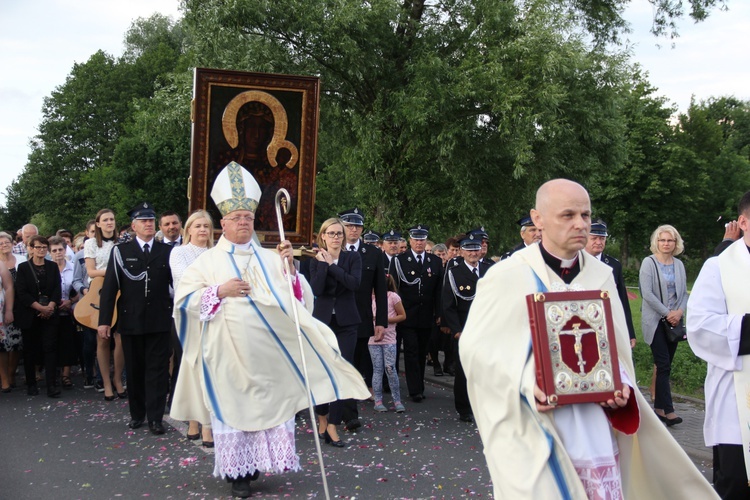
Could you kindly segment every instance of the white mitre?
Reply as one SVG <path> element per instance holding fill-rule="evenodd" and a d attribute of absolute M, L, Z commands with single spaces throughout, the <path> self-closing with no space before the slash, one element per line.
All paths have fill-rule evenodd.
<path fill-rule="evenodd" d="M 258 206 L 261 195 L 261 188 L 255 179 L 246 169 L 236 162 L 232 161 L 218 174 L 214 182 L 211 193 L 211 197 L 223 216 L 237 210 L 247 210 L 255 213 Z"/>

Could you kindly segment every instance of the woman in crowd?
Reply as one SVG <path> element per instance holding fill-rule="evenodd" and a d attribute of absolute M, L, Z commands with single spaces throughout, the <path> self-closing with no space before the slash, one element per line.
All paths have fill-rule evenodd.
<path fill-rule="evenodd" d="M 0 263 L 0 342 L 4 341 L 8 327 L 13 321 L 14 289 L 13 279 L 4 263 Z M 6 393 L 11 391 L 9 376 L 7 369 L 7 355 L 6 361 L 4 366 L 0 366 L 0 380 L 2 384 L 1 392 Z"/>
<path fill-rule="evenodd" d="M 61 384 L 64 389 L 73 389 L 73 384 L 71 378 L 71 366 L 77 363 L 80 351 L 79 338 L 75 333 L 75 326 L 72 315 L 73 305 L 79 297 L 72 284 L 74 277 L 74 262 L 66 259 L 68 244 L 61 236 L 54 236 L 49 238 L 50 252 L 53 262 L 57 264 L 61 279 L 61 301 L 57 309 L 59 317 L 58 328 L 58 345 L 59 365 L 62 366 Z"/>
<path fill-rule="evenodd" d="M 0 380 L 3 392 L 9 392 L 11 388 L 15 387 L 15 376 L 19 361 L 22 348 L 22 335 L 21 331 L 13 322 L 5 320 L 4 325 L 4 329 L 0 343 Z M 0 232 L 0 260 L 9 272 L 11 280 L 15 280 L 18 263 L 19 264 L 26 261 L 26 257 L 22 255 L 13 254 L 12 251 L 14 243 L 13 237 L 9 234 L 5 232 Z M 5 280 L 2 285 L 5 286 Z"/>
<path fill-rule="evenodd" d="M 39 395 L 35 374 L 35 364 L 41 359 L 44 366 L 48 397 L 60 397 L 60 390 L 56 384 L 58 352 L 58 321 L 57 306 L 61 304 L 61 279 L 57 264 L 45 258 L 48 252 L 49 244 L 46 238 L 36 235 L 29 240 L 28 245 L 30 260 L 22 263 L 18 266 L 16 278 L 16 292 L 14 312 L 15 324 L 21 328 L 23 337 L 24 367 L 28 395 Z"/>
<path fill-rule="evenodd" d="M 338 218 L 330 218 L 323 223 L 318 234 L 318 249 L 315 259 L 311 259 L 310 264 L 311 287 L 316 298 L 313 312 L 313 316 L 330 327 L 336 335 L 342 357 L 352 364 L 357 340 L 357 328 L 361 320 L 357 311 L 354 294 L 360 283 L 361 275 L 361 258 L 357 252 L 348 252 L 343 250 L 344 225 Z M 316 408 L 319 418 L 319 432 L 328 444 L 337 447 L 344 447 L 345 443 L 338 436 L 337 425 L 341 423 L 344 401 L 336 401 L 327 405 L 321 405 Z"/>
<path fill-rule="evenodd" d="M 97 214 L 95 220 L 95 237 L 88 240 L 84 243 L 84 254 L 88 276 L 90 280 L 99 277 L 104 277 L 112 249 L 116 241 L 116 224 L 114 211 L 107 209 L 102 209 Z M 106 401 L 113 401 L 117 395 L 123 399 L 128 397 L 122 384 L 122 375 L 124 363 L 124 355 L 119 332 L 113 336 L 115 342 L 114 353 L 114 375 L 112 380 L 110 376 L 110 345 L 111 339 L 104 339 L 97 336 L 97 358 L 102 379 Z"/>
<path fill-rule="evenodd" d="M 653 255 L 643 260 L 641 264 L 639 280 L 640 291 L 643 298 L 642 307 L 642 329 L 644 341 L 650 345 L 657 373 L 655 391 L 653 398 L 654 409 L 658 417 L 669 426 L 681 423 L 682 419 L 675 414 L 671 396 L 670 381 L 671 366 L 678 344 L 668 340 L 662 326 L 662 318 L 674 326 L 679 324 L 683 319 L 687 303 L 686 273 L 683 263 L 675 257 L 684 251 L 683 241 L 677 230 L 671 225 L 661 225 L 651 234 L 650 247 Z"/>
<path fill-rule="evenodd" d="M 214 229 L 212 220 L 208 212 L 199 209 L 188 218 L 185 225 L 182 245 L 174 247 L 170 255 L 170 264 L 173 280 L 173 286 L 176 291 L 184 272 L 201 254 L 213 246 L 213 235 Z M 200 423 L 190 419 L 187 434 L 187 439 L 196 440 L 202 435 L 202 443 L 204 447 L 212 448 L 214 444 L 210 421 Z M 190 394 L 201 395 L 201 382 L 197 369 L 185 369 L 178 374 L 179 383 L 184 386 L 190 385 L 192 388 Z M 182 360 L 175 360 L 175 365 L 188 364 L 189 363 L 193 366 L 197 364 L 197 352 L 182 353 Z M 190 400 L 190 404 L 200 405 L 204 404 L 201 398 L 197 397 Z M 200 411 L 195 411 L 195 414 L 207 413 L 207 409 Z"/>

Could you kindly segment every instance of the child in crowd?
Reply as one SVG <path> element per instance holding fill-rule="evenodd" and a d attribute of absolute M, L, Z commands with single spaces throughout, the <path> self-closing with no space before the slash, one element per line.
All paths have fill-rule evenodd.
<path fill-rule="evenodd" d="M 389 411 L 383 404 L 383 378 L 384 370 L 387 375 L 392 397 L 396 412 L 404 412 L 406 407 L 401 403 L 398 374 L 395 367 L 397 354 L 396 337 L 396 323 L 406 320 L 406 313 L 399 297 L 394 279 L 389 274 L 386 278 L 389 291 L 387 292 L 388 310 L 388 326 L 381 336 L 376 335 L 370 338 L 368 346 L 373 366 L 373 372 L 372 387 L 375 401 L 374 410 L 380 412 Z M 373 316 L 375 316 L 376 307 L 375 298 L 373 293 Z"/>

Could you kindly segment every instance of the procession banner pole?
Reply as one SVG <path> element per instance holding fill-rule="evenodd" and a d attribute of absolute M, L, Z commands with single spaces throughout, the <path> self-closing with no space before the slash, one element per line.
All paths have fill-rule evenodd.
<path fill-rule="evenodd" d="M 316 449 L 320 467 L 320 471 L 326 500 L 330 499 L 319 434 L 317 428 L 311 389 L 309 380 L 299 317 L 289 265 L 288 260 L 284 259 L 284 268 L 286 275 L 289 292 L 292 299 L 292 306 L 300 352 L 300 356 L 305 382 L 310 420 L 310 426 L 314 430 Z M 275 198 L 275 204 L 280 240 L 281 242 L 285 241 L 283 222 L 282 215 L 289 212 L 291 201 L 291 197 L 286 189 L 282 188 L 277 191 Z"/>

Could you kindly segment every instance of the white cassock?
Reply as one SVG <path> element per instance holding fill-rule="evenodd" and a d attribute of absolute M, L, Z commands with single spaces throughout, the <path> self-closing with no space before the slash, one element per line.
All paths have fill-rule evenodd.
<path fill-rule="evenodd" d="M 611 268 L 584 252 L 579 252 L 580 272 L 568 287 L 545 263 L 538 245 L 532 245 L 493 266 L 478 283 L 477 294 L 460 340 L 460 356 L 467 376 L 469 395 L 484 447 L 496 498 L 554 499 L 559 498 L 716 498 L 715 492 L 657 418 L 637 388 L 632 389 L 629 407 L 611 412 L 612 424 L 602 408 L 594 404 L 571 405 L 546 412 L 537 412 L 533 392 L 536 378 L 525 295 L 547 290 L 607 290 L 613 298 L 618 296 Z M 619 300 L 611 300 L 619 363 L 626 380 L 636 380 L 624 313 Z"/>
<path fill-rule="evenodd" d="M 742 361 L 738 355 L 742 320 L 745 312 L 750 312 L 750 297 L 747 292 L 747 284 L 750 279 L 750 255 L 744 241 L 740 238 L 717 257 L 710 258 L 706 261 L 697 278 L 688 301 L 688 315 L 687 328 L 689 345 L 696 355 L 707 362 L 707 376 L 704 384 L 706 407 L 704 426 L 704 437 L 706 445 L 731 444 L 740 445 L 742 441 L 733 375 L 734 370 L 742 370 Z M 728 307 L 731 303 L 736 303 L 736 307 Z"/>
<path fill-rule="evenodd" d="M 292 307 L 297 298 L 290 295 L 279 255 L 252 243 L 241 248 L 222 237 L 215 247 L 203 253 L 186 269 L 175 293 L 175 323 L 184 352 L 170 415 L 174 419 L 207 422 L 211 416 L 222 425 L 214 425 L 218 454 L 221 442 L 219 434 L 226 429 L 249 432 L 264 431 L 283 426 L 308 404 Z M 313 295 L 302 275 L 296 274 L 302 288 L 305 307 L 298 307 L 306 360 L 314 405 L 347 398 L 366 399 L 369 393 L 358 371 L 341 357 L 335 335 L 327 326 L 312 317 Z M 206 297 L 215 297 L 216 288 L 232 278 L 239 278 L 249 282 L 252 288 L 248 296 L 227 298 L 213 303 L 206 302 Z"/>

